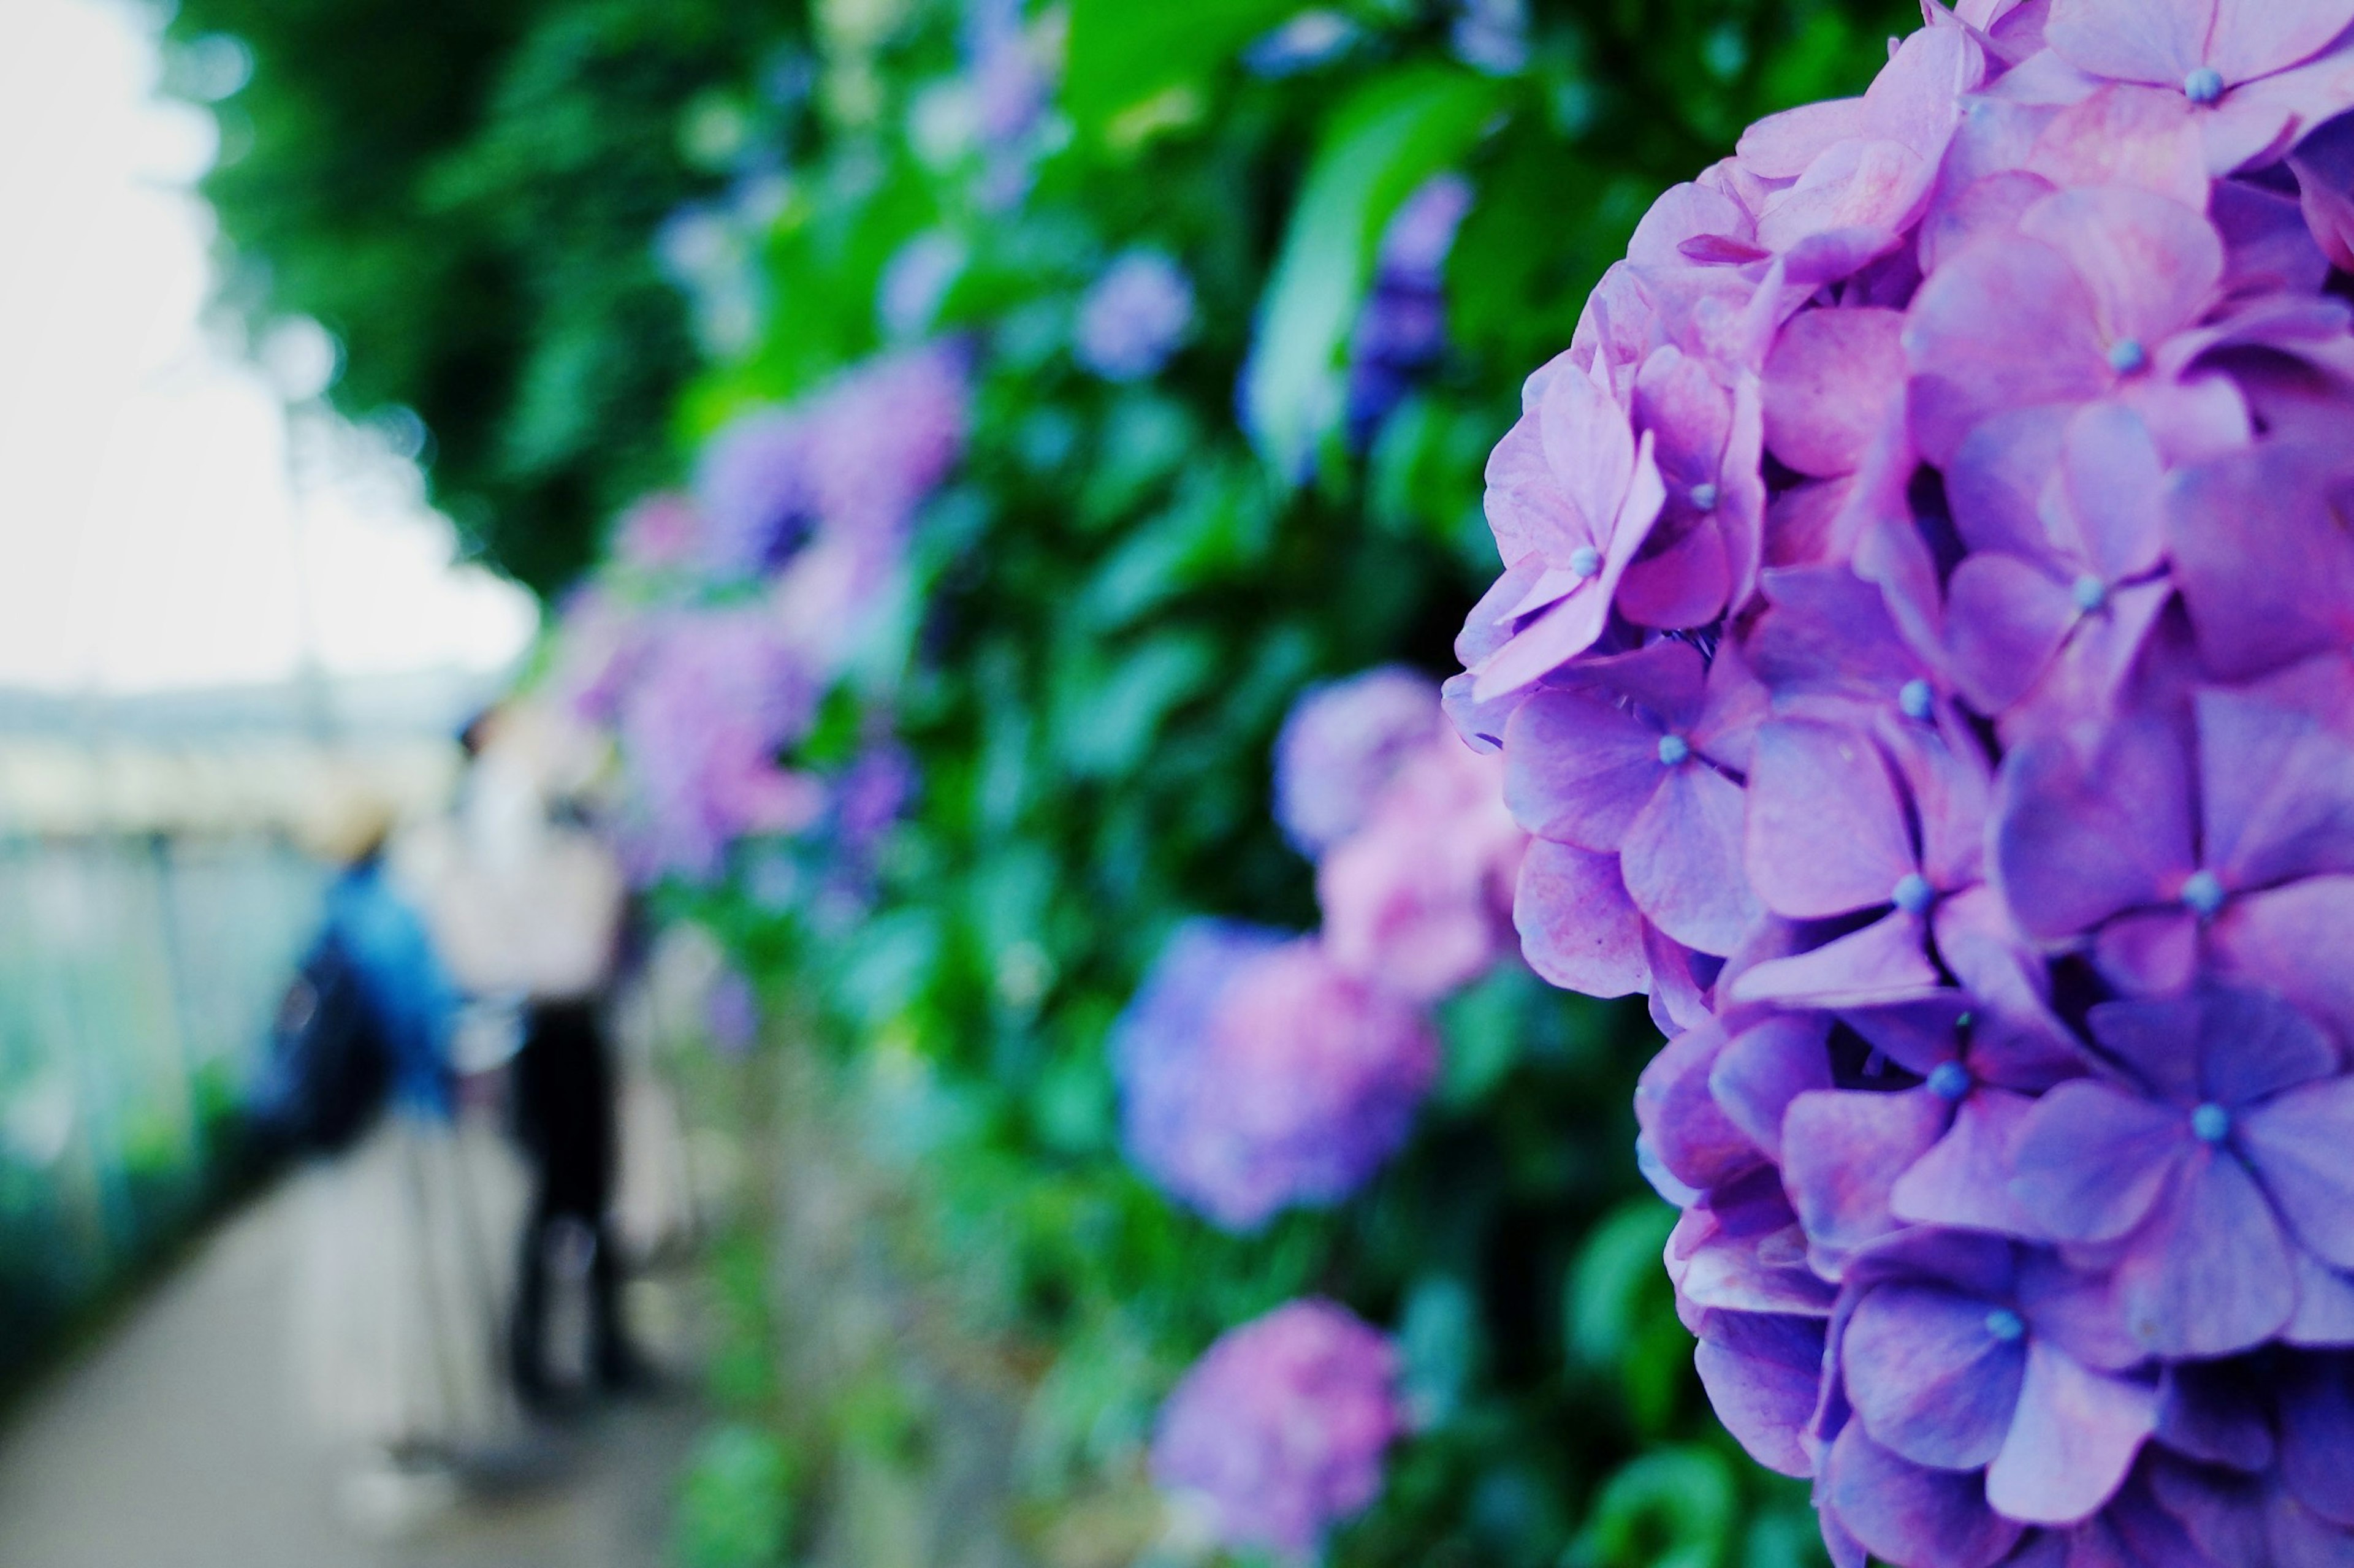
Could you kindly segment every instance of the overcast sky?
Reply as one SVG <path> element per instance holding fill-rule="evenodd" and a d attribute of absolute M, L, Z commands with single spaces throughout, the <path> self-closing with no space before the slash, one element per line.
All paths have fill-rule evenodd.
<path fill-rule="evenodd" d="M 0 686 L 119 692 L 284 679 L 311 657 L 335 673 L 499 668 L 521 651 L 535 620 L 526 595 L 477 569 L 453 567 L 454 538 L 448 523 L 425 506 L 417 473 L 385 438 L 312 414 L 290 429 L 281 389 L 319 377 L 332 347 L 302 323 L 276 341 L 275 382 L 201 326 L 213 220 L 188 188 L 214 153 L 210 115 L 152 99 L 160 67 L 149 9 L 124 0 L 0 0 Z"/>

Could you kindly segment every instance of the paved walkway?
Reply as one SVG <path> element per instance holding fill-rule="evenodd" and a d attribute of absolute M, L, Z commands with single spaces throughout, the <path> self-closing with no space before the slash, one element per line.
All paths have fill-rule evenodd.
<path fill-rule="evenodd" d="M 614 1409 L 564 1436 L 554 1478 L 493 1503 L 468 1503 L 395 1541 L 373 1540 L 343 1522 L 334 1502 L 334 1469 L 296 1421 L 287 1337 L 293 1228 L 284 1195 L 263 1201 L 223 1230 L 107 1340 L 41 1387 L 0 1436 L 0 1568 L 656 1568 L 673 1485 L 697 1423 L 683 1402 Z"/>

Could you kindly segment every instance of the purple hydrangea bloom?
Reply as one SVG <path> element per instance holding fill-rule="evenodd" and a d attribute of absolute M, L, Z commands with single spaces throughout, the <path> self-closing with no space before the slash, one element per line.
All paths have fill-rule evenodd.
<path fill-rule="evenodd" d="M 1080 300 L 1075 331 L 1075 351 L 1081 364 L 1097 375 L 1114 382 L 1132 382 L 1156 376 L 1191 333 L 1195 305 L 1191 282 L 1172 260 L 1156 250 L 1134 249 L 1115 259 Z"/>
<path fill-rule="evenodd" d="M 1262 1550 L 1291 1563 L 1313 1559 L 1331 1526 L 1363 1510 L 1381 1493 L 1386 1449 L 1406 1430 L 1397 1354 L 1388 1338 L 1333 1303 L 1311 1298 L 1292 1301 L 1222 1336 L 1183 1376 L 1161 1411 L 1150 1454 L 1150 1473 L 1182 1520 L 1212 1542 L 1235 1551 Z"/>
<path fill-rule="evenodd" d="M 697 461 L 695 483 L 696 500 L 705 520 L 703 554 L 705 568 L 722 579 L 761 576 L 774 569 L 803 541 L 813 521 L 809 475 L 809 436 L 806 418 L 790 408 L 769 408 L 748 411 L 721 429 L 705 446 Z"/>
<path fill-rule="evenodd" d="M 1229 1231 L 1254 1230 L 1285 1207 L 1334 1203 L 1358 1188 L 1403 1145 L 1437 1071 L 1438 1044 L 1415 1006 L 1354 978 L 1336 965 L 1318 941 L 1230 922 L 1200 920 L 1181 927 L 1113 1030 L 1111 1051 L 1129 1156 L 1161 1189 Z"/>
<path fill-rule="evenodd" d="M 809 499 L 821 529 L 905 535 L 923 501 L 942 482 L 962 454 L 970 417 L 970 371 L 967 350 L 958 342 L 939 342 L 882 355 L 844 374 L 815 395 L 807 407 Z"/>
<path fill-rule="evenodd" d="M 1293 707 L 1278 735 L 1274 759 L 1276 819 L 1291 845 L 1311 860 L 1357 831 L 1370 816 L 1376 800 L 1408 758 L 1427 747 L 1441 728 L 1437 684 L 1404 666 L 1382 666 L 1309 691 Z"/>
<path fill-rule="evenodd" d="M 1733 157 L 1660 199 L 1595 294 L 1568 351 L 1536 374 L 1489 471 L 1488 512 L 1508 569 L 1467 623 L 1446 705 L 1475 744 L 1502 749 L 1510 805 L 1533 835 L 1514 909 L 1527 956 L 1548 979 L 1600 995 L 1644 991 L 1667 1040 L 1638 1092 L 1644 1169 L 1682 1211 L 1667 1262 L 1716 1410 L 1761 1462 L 1811 1478 L 1838 1564 L 2306 1564 L 2354 1560 L 2354 321 L 2332 267 L 2354 259 L 2354 0 L 1965 0 L 1901 44 L 1864 97 L 1788 111 L 1750 128 Z"/>
<path fill-rule="evenodd" d="M 755 607 L 673 614 L 653 630 L 642 663 L 620 705 L 617 729 L 636 805 L 631 859 L 641 874 L 707 880 L 721 872 L 728 845 L 746 834 L 791 832 L 810 824 L 823 807 L 823 789 L 814 779 L 781 767 L 778 758 L 813 718 L 818 687 L 764 611 Z"/>

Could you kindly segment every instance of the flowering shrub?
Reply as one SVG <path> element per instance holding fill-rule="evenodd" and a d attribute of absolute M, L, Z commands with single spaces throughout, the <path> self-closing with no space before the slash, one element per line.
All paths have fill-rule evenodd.
<path fill-rule="evenodd" d="M 669 422 L 683 450 L 609 491 L 680 490 L 635 512 L 573 611 L 555 673 L 599 713 L 620 711 L 673 620 L 738 615 L 781 639 L 802 701 L 769 736 L 717 748 L 737 773 L 815 786 L 798 834 L 689 812 L 710 876 L 668 875 L 649 901 L 719 934 L 766 1020 L 745 1063 L 701 1062 L 756 1132 L 785 1084 L 890 1171 L 882 1259 L 911 1259 L 959 1336 L 1023 1392 L 999 1480 L 1047 1535 L 1013 1554 L 1071 1563 L 1140 1561 L 1159 1522 L 1141 1495 L 1157 1408 L 1204 1346 L 1287 1301 L 1327 1297 L 1393 1331 L 1386 1444 L 1353 1444 L 1364 1477 L 1254 1539 L 1351 1568 L 1435 1563 L 1797 1566 L 1813 1562 L 1799 1489 L 1745 1463 L 1703 1414 L 1657 1255 L 1666 1225 L 1621 1150 L 1643 1013 L 1544 991 L 1502 951 L 1515 867 L 1559 890 L 1562 841 L 1530 842 L 1500 806 L 1500 768 L 1438 726 L 1427 684 L 1396 678 L 1356 716 L 1291 722 L 1268 812 L 1268 749 L 1299 693 L 1352 670 L 1434 666 L 1497 559 L 1477 515 L 1480 460 L 1512 417 L 1511 376 L 1558 343 L 1659 184 L 1727 148 L 1745 118 L 1867 79 L 1901 0 L 1771 0 L 1633 6 L 1587 0 L 1436 0 L 1301 10 L 1296 0 L 1172 8 L 1116 0 L 857 0 L 776 12 L 776 43 L 727 49 L 739 73 L 685 91 L 643 150 L 694 158 L 696 182 L 647 208 L 632 260 L 684 288 L 707 363 Z M 701 1467 L 688 1510 L 766 1528 L 688 1531 L 697 1568 L 746 1568 L 858 1531 L 859 1499 L 974 1495 L 919 1473 L 960 1446 L 918 1428 L 965 1403 L 922 1341 L 894 1340 L 856 1390 L 775 1386 L 799 1356 L 801 1304 L 763 1296 L 797 1271 L 753 1234 L 723 1250 L 720 1407 L 782 1448 L 842 1444 L 791 1476 L 874 1475 L 885 1486 L 811 1487 L 768 1463 Z M 1211 1042 L 1207 973 L 1114 1029 L 1171 931 L 1206 910 L 1253 924 L 1251 1006 Z M 588 397 L 602 363 L 565 338 L 537 343 L 528 440 L 476 435 L 467 450 L 623 450 Z M 935 366 L 957 396 L 876 396 L 843 438 L 852 470 L 908 486 L 826 490 L 818 412 L 839 376 L 878 361 Z M 645 90 L 631 72 L 579 76 L 560 22 L 612 8 L 535 0 L 551 40 L 526 84 L 592 125 L 596 93 Z M 1214 1201 L 1272 1206 L 1237 1230 L 1140 1181 L 1127 1156 L 1158 1139 L 1210 1172 Z M 1280 1118 L 1200 1092 L 1207 1044 L 1302 1094 Z M 1669 845 L 1720 803 L 1704 790 L 1652 790 L 1624 808 Z M 1538 960 L 1646 978 L 1654 941 L 1580 949 L 1565 938 Z M 1168 268 L 1128 298 L 1090 348 L 1088 299 L 1147 256 Z M 1349 1404 L 1333 1386 L 1286 1414 L 1285 1433 L 1320 1433 Z M 590 313 L 611 296 L 553 263 L 532 268 Z M 928 1555 L 945 1561 L 993 1524 L 976 1508 Z M 186 18 L 270 10 L 246 0 L 186 0 Z M 556 229 L 529 203 L 501 216 L 524 240 Z M 711 731 L 682 693 L 683 759 Z M 259 47 L 262 93 L 292 52 Z M 1903 160 L 1877 149 L 1861 192 Z M 1695 896 L 1687 933 L 1722 914 Z"/>
<path fill-rule="evenodd" d="M 1329 1204 L 1348 1196 L 1396 1151 L 1436 1075 L 1438 1047 L 1428 1025 L 1413 1005 L 1341 969 L 1317 941 L 1210 921 L 1182 928 L 1112 1035 L 1113 1064 L 1122 1086 L 1123 1126 L 1129 1154 L 1161 1187 L 1227 1229 L 1251 1230 L 1291 1203 Z"/>
<path fill-rule="evenodd" d="M 1717 1413 L 1765 1464 L 1813 1479 L 1826 1541 L 1840 1563 L 2324 1563 L 2354 1553 L 2347 1350 L 2354 1345 L 2354 1001 L 2343 953 L 2354 933 L 2353 547 L 2344 538 L 2354 320 L 2338 296 L 2347 203 L 2337 114 L 2354 106 L 2354 5 L 1970 1 L 1902 41 L 1866 95 L 1776 114 L 1750 128 L 1734 155 L 1655 205 L 1489 463 L 1488 514 L 1507 568 L 1465 625 L 1448 704 L 1468 734 L 1503 751 L 1512 810 L 1535 836 L 1516 907 L 1530 961 L 1553 980 L 1601 996 L 1645 991 L 1668 1041 L 1638 1095 L 1647 1164 L 1683 1210 L 1667 1259 Z"/>
<path fill-rule="evenodd" d="M 1331 1301 L 1292 1301 L 1222 1336 L 1180 1382 L 1161 1414 L 1150 1456 L 1153 1477 L 1206 1538 L 1240 1549 L 1261 1549 L 1295 1562 L 1312 1558 L 1331 1524 L 1364 1508 L 1380 1491 L 1384 1451 L 1406 1425 L 1397 1389 L 1398 1357 L 1387 1338 Z"/>
<path fill-rule="evenodd" d="M 583 716 L 611 726 L 624 766 L 623 838 L 638 875 L 708 882 L 718 875 L 736 840 L 822 829 L 834 864 L 825 887 L 840 898 L 871 875 L 872 847 L 912 792 L 912 762 L 886 734 L 843 770 L 832 789 L 811 770 L 786 766 L 783 756 L 808 738 L 823 702 L 900 588 L 917 511 L 958 460 L 964 436 L 967 395 L 961 349 L 938 344 L 876 356 L 791 407 L 758 407 L 727 422 L 699 456 L 694 496 L 652 496 L 621 519 L 617 580 L 578 591 L 563 622 L 555 683 Z"/>

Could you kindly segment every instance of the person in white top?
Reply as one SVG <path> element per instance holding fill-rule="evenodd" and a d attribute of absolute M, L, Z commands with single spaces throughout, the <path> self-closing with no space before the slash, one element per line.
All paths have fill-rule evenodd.
<path fill-rule="evenodd" d="M 598 769 L 594 738 L 551 708 L 517 701 L 483 715 L 467 729 L 472 765 L 455 812 L 402 846 L 410 885 L 424 889 L 425 916 L 454 982 L 478 1004 L 470 1066 L 498 1054 L 501 1035 L 512 1052 L 508 1076 L 514 1127 L 533 1171 L 533 1192 L 523 1234 L 510 1332 L 512 1374 L 526 1404 L 545 1410 L 554 1395 L 546 1342 L 553 1273 L 567 1256 L 589 1282 L 591 1372 L 607 1388 L 631 1386 L 647 1375 L 621 1321 L 620 1263 L 608 1220 L 619 1166 L 615 1071 L 604 1013 L 619 967 L 629 897 L 615 857 L 585 821 L 577 802 Z M 506 1019 L 505 1030 L 479 1028 L 482 1016 Z"/>

